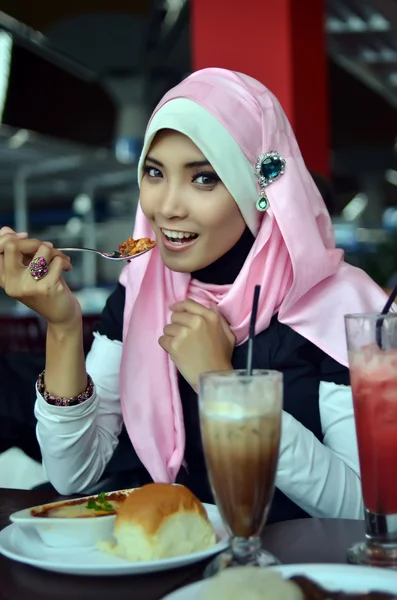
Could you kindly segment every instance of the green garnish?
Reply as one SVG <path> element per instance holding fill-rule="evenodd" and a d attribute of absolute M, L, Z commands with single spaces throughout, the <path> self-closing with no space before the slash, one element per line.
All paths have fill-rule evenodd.
<path fill-rule="evenodd" d="M 104 511 L 111 512 L 115 510 L 112 504 L 106 499 L 106 495 L 104 491 L 97 496 L 97 500 L 91 499 L 88 502 L 86 508 L 95 510 L 100 511 Z"/>

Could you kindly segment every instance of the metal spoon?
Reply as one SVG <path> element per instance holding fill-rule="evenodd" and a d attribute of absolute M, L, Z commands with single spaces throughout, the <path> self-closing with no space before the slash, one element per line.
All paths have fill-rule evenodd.
<path fill-rule="evenodd" d="M 114 261 L 122 261 L 131 260 L 141 256 L 147 252 L 153 249 L 154 245 L 153 247 L 138 253 L 130 255 L 125 255 L 118 251 L 114 251 L 109 253 L 100 251 L 95 249 L 79 247 L 69 248 L 59 248 L 59 250 L 66 253 L 71 252 L 91 252 L 96 254 L 106 259 Z"/>

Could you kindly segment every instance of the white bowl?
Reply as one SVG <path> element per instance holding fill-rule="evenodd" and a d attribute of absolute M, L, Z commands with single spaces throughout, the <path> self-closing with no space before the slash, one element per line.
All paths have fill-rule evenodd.
<path fill-rule="evenodd" d="M 43 542 L 48 546 L 56 548 L 62 547 L 89 546 L 94 546 L 100 541 L 112 539 L 114 524 L 116 515 L 95 516 L 86 518 L 54 517 L 46 517 L 34 516 L 33 512 L 44 512 L 50 509 L 55 509 L 64 505 L 86 504 L 90 500 L 96 500 L 99 495 L 93 495 L 82 498 L 77 498 L 70 500 L 65 500 L 33 507 L 15 512 L 10 516 L 10 520 L 20 527 L 35 530 Z M 126 496 L 134 490 L 133 489 L 114 492 L 109 492 L 104 495 L 111 500 L 113 494 L 119 494 Z"/>

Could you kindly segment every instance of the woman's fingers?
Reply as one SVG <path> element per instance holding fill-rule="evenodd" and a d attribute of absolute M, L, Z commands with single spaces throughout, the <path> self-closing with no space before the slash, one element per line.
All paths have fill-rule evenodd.
<path fill-rule="evenodd" d="M 0 227 L 0 236 L 5 234 L 8 233 L 15 233 L 13 234 L 17 233 L 9 227 L 5 226 L 4 225 L 1 229 Z"/>
<path fill-rule="evenodd" d="M 30 270 L 22 266 L 15 255 L 6 253 L 5 258 L 5 270 L 7 274 L 5 278 L 5 291 L 9 296 L 23 301 L 23 298 L 30 298 L 48 294 L 50 290 L 56 288 L 58 284 L 62 284 L 62 272 L 71 270 L 72 266 L 69 260 L 65 260 L 61 255 L 51 256 L 53 250 L 42 245 L 39 248 L 34 258 L 43 258 L 47 264 L 43 266 L 47 269 L 47 273 L 41 274 L 39 264 L 36 273 L 31 273 Z M 57 291 L 62 291 L 58 287 Z M 37 280 L 34 275 L 39 277 Z"/>
<path fill-rule="evenodd" d="M 30 239 L 17 241 L 15 237 L 7 243 L 4 250 L 4 271 L 3 278 L 5 278 L 7 285 L 7 291 L 11 296 L 17 292 L 19 277 L 28 269 L 31 261 L 38 258 L 42 258 L 46 261 L 48 270 L 50 270 L 52 262 L 55 258 L 59 258 L 62 266 L 61 270 L 71 270 L 70 258 L 58 250 L 50 247 L 46 244 L 42 243 L 38 240 Z M 27 274 L 31 277 L 30 273 Z"/>
<path fill-rule="evenodd" d="M 0 236 L 0 254 L 4 253 L 5 246 L 12 241 L 18 242 L 21 238 L 17 236 L 14 232 L 7 232 L 1 235 Z"/>
<path fill-rule="evenodd" d="M 22 264 L 26 267 L 29 266 L 30 263 L 34 255 L 28 254 L 30 253 L 25 253 L 24 255 L 23 253 L 21 260 L 22 260 Z M 49 248 L 53 248 L 53 244 L 50 242 L 41 242 L 41 245 Z"/>
<path fill-rule="evenodd" d="M 0 288 L 4 289 L 7 295 L 21 302 L 38 314 L 49 323 L 66 323 L 71 321 L 81 310 L 76 299 L 71 292 L 63 276 L 63 272 L 72 270 L 70 257 L 53 247 L 52 243 L 28 238 L 24 234 L 18 235 L 9 228 L 2 227 L 0 231 Z M 42 258 L 38 260 L 29 268 L 31 261 Z"/>
<path fill-rule="evenodd" d="M 28 263 L 36 254 L 39 249 L 42 248 L 41 255 L 48 261 L 50 257 L 50 249 L 42 244 L 39 240 L 33 239 L 19 240 L 13 235 L 7 242 L 4 247 L 4 267 L 8 275 L 9 274 L 14 273 L 26 267 L 26 261 L 24 261 L 25 256 L 29 258 Z"/>
<path fill-rule="evenodd" d="M 21 267 L 26 267 L 35 256 L 43 256 L 48 263 L 54 256 L 60 256 L 65 260 L 70 262 L 70 258 L 58 250 L 53 248 L 52 244 L 35 239 L 18 240 L 15 236 L 10 236 L 4 246 L 5 264 L 8 268 L 12 268 L 16 269 L 18 264 Z"/>
<path fill-rule="evenodd" d="M 17 238 L 18 239 L 24 239 L 28 237 L 28 233 L 27 232 L 23 232 L 17 233 L 12 229 L 9 227 L 4 227 L 0 228 L 0 254 L 2 250 L 2 248 L 6 242 L 5 237 L 8 236 L 13 236 Z"/>
<path fill-rule="evenodd" d="M 43 242 L 38 249 L 35 254 L 32 260 L 33 261 L 40 258 L 44 258 L 47 263 L 49 271 L 53 269 L 53 264 L 55 261 L 56 270 L 60 269 L 59 274 L 63 271 L 69 271 L 73 268 L 70 261 L 70 257 L 64 254 L 60 251 L 51 247 L 51 248 L 47 246 L 47 242 Z"/>
<path fill-rule="evenodd" d="M 45 282 L 44 284 L 48 288 L 46 289 L 57 288 L 57 291 L 62 291 L 63 285 L 62 274 L 64 271 L 68 271 L 72 269 L 71 263 L 65 261 L 61 256 L 55 256 L 51 262 L 48 273 L 45 278 Z"/>
<path fill-rule="evenodd" d="M 5 252 L 8 247 L 8 251 L 16 251 L 18 250 L 23 253 L 33 256 L 37 249 L 41 244 L 42 242 L 36 239 L 20 239 L 17 235 L 8 233 L 0 237 L 0 253 Z"/>
<path fill-rule="evenodd" d="M 31 256 L 42 256 L 48 264 L 50 261 L 50 254 L 52 250 L 46 246 L 42 245 L 38 240 L 24 240 L 19 242 L 14 240 L 8 241 L 4 251 L 4 272 L 3 277 L 5 281 L 5 292 L 12 297 L 18 298 L 25 294 L 30 287 L 30 280 L 31 276 L 29 272 L 27 274 L 29 279 L 24 278 L 26 268 L 23 262 L 24 252 L 28 252 Z"/>
<path fill-rule="evenodd" d="M 2 274 L 4 262 L 3 257 L 7 246 L 11 244 L 9 250 L 11 251 L 16 250 L 17 245 L 22 254 L 20 262 L 22 266 L 26 267 L 28 266 L 38 247 L 42 244 L 52 248 L 53 244 L 50 242 L 41 242 L 37 240 L 27 238 L 27 233 L 16 234 L 13 230 L 7 227 L 3 227 L 0 232 L 4 232 L 0 236 L 0 278 Z M 21 245 L 18 245 L 21 241 L 25 243 Z"/>
<path fill-rule="evenodd" d="M 48 246 L 47 242 L 43 242 L 36 252 L 32 260 L 43 258 L 46 260 L 47 264 L 48 272 L 46 276 L 47 282 L 47 287 L 49 287 L 48 279 L 51 274 L 51 281 L 54 273 L 56 278 L 60 278 L 63 271 L 70 271 L 72 268 L 70 257 L 58 250 Z"/>
<path fill-rule="evenodd" d="M 16 235 L 21 238 L 29 236 L 27 232 L 24 232 L 16 233 L 12 228 L 5 226 L 1 228 L 0 229 L 0 236 L 7 234 L 12 234 Z"/>

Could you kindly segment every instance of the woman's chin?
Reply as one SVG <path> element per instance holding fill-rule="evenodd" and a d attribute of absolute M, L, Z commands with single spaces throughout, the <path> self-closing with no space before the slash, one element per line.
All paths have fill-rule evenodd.
<path fill-rule="evenodd" d="M 174 247 L 167 248 L 161 239 L 158 246 L 163 263 L 171 271 L 182 273 L 191 273 L 203 269 L 219 257 L 215 257 L 212 261 L 205 258 L 209 254 L 201 240 L 190 245 L 184 248 L 172 248 Z"/>
<path fill-rule="evenodd" d="M 177 253 L 170 255 L 170 253 L 165 250 L 161 249 L 160 253 L 164 264 L 169 270 L 180 273 L 191 273 L 208 266 L 201 261 L 193 260 L 182 253 Z"/>
<path fill-rule="evenodd" d="M 174 272 L 183 273 L 190 273 L 198 269 L 195 268 L 195 267 L 190 264 L 184 264 L 184 261 L 176 260 L 172 259 L 172 260 L 164 258 L 163 256 L 163 262 L 166 267 L 170 270 Z"/>

